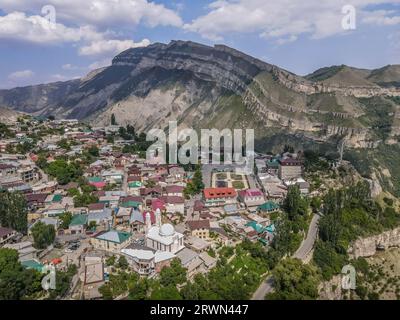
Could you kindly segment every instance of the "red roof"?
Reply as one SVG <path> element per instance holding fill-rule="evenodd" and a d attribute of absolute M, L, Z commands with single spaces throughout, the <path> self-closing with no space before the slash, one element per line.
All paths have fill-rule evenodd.
<path fill-rule="evenodd" d="M 153 211 L 154 209 L 154 211 L 158 209 L 163 210 L 165 210 L 165 202 L 159 199 L 153 199 L 151 204 L 152 208 Z"/>
<path fill-rule="evenodd" d="M 237 195 L 236 190 L 233 188 L 207 188 L 203 191 L 206 199 L 226 198 L 235 198 Z"/>

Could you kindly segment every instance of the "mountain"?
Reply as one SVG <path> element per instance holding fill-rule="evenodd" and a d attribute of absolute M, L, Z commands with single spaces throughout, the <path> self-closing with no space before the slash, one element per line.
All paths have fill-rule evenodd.
<path fill-rule="evenodd" d="M 375 70 L 361 69 L 351 67 L 345 65 L 335 66 L 321 68 L 304 77 L 307 79 L 316 82 L 321 82 L 327 85 L 337 86 L 368 87 L 400 87 L 400 65 L 389 65 Z"/>
<path fill-rule="evenodd" d="M 154 127 L 165 128 L 170 120 L 177 120 L 180 127 L 212 128 L 255 128 L 258 148 L 264 151 L 273 151 L 283 144 L 291 144 L 297 147 L 316 148 L 326 153 L 336 153 L 339 142 L 346 140 L 346 157 L 357 163 L 366 176 L 379 175 L 378 179 L 391 189 L 400 191 L 400 184 L 392 183 L 397 176 L 400 183 L 400 172 L 384 158 L 380 170 L 372 171 L 367 170 L 382 152 L 393 152 L 397 150 L 400 133 L 400 86 L 399 65 L 388 66 L 375 70 L 358 69 L 342 65 L 319 69 L 310 75 L 302 77 L 223 45 L 210 46 L 184 41 L 173 41 L 168 44 L 156 43 L 147 47 L 129 49 L 116 56 L 109 67 L 96 70 L 81 79 L 0 91 L 0 104 L 13 109 L 38 115 L 53 115 L 57 117 L 76 118 L 90 122 L 93 126 L 108 124 L 113 113 L 118 121 L 122 126 L 129 123 L 141 132 Z M 382 169 L 388 169 L 389 174 L 383 176 Z"/>

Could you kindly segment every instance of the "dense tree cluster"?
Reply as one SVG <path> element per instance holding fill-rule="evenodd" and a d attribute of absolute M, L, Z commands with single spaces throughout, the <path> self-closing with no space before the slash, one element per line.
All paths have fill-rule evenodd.
<path fill-rule="evenodd" d="M 69 182 L 76 181 L 81 177 L 83 173 L 81 167 L 77 163 L 73 162 L 69 162 L 63 159 L 58 159 L 45 166 L 45 172 L 56 178 L 59 184 L 64 185 L 68 184 Z"/>
<path fill-rule="evenodd" d="M 36 223 L 35 223 L 31 230 L 34 241 L 34 247 L 38 249 L 44 249 L 46 248 L 54 242 L 55 236 L 55 230 L 53 225 L 47 225 L 40 221 Z"/>
<path fill-rule="evenodd" d="M 314 262 L 321 268 L 322 274 L 325 279 L 329 279 L 335 274 L 339 273 L 341 269 L 348 261 L 347 250 L 350 244 L 350 242 L 361 236 L 367 236 L 373 234 L 377 234 L 387 229 L 395 228 L 400 222 L 400 217 L 391 206 L 383 209 L 378 203 L 371 199 L 369 184 L 364 181 L 350 187 L 337 190 L 330 190 L 323 200 L 324 205 L 322 210 L 323 214 L 319 222 L 319 236 L 314 253 Z"/>
<path fill-rule="evenodd" d="M 317 269 L 311 265 L 304 264 L 298 259 L 289 258 L 283 260 L 277 265 L 273 271 L 273 274 L 275 291 L 266 296 L 267 299 L 288 300 L 299 300 L 316 299 L 318 296 L 318 291 L 319 275 Z"/>
<path fill-rule="evenodd" d="M 27 205 L 25 197 L 21 194 L 16 192 L 10 192 L 6 191 L 4 192 L 0 192 L 0 224 L 1 226 L 10 228 L 25 234 L 27 231 Z"/>
<path fill-rule="evenodd" d="M 18 300 L 24 298 L 33 298 L 42 292 L 41 282 L 43 275 L 34 270 L 28 270 L 23 267 L 19 261 L 19 256 L 17 251 L 12 249 L 0 248 L 0 300 Z"/>

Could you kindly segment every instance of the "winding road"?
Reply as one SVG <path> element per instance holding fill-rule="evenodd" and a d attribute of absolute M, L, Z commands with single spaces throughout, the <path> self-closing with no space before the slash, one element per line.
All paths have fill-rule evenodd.
<path fill-rule="evenodd" d="M 292 257 L 297 258 L 301 260 L 306 263 L 308 262 L 309 254 L 313 251 L 314 244 L 317 238 L 318 230 L 318 222 L 320 218 L 320 214 L 315 214 L 312 219 L 310 223 L 309 229 L 306 237 L 298 249 Z M 273 285 L 274 281 L 271 275 L 264 280 L 256 291 L 253 295 L 251 300 L 264 300 L 265 295 L 273 291 Z"/>

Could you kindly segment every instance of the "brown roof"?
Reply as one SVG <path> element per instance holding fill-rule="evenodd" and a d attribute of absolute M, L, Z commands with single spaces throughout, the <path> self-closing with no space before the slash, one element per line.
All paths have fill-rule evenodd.
<path fill-rule="evenodd" d="M 209 220 L 193 220 L 191 221 L 187 221 L 187 224 L 190 230 L 205 229 L 210 229 L 210 224 Z"/>
<path fill-rule="evenodd" d="M 180 204 L 184 203 L 184 198 L 180 196 L 163 196 L 159 198 L 166 203 L 171 204 Z"/>
<path fill-rule="evenodd" d="M 171 186 L 166 186 L 165 189 L 167 193 L 182 193 L 184 189 L 184 187 L 176 185 L 169 185 Z"/>
<path fill-rule="evenodd" d="M 94 204 L 89 204 L 88 209 L 89 211 L 98 210 L 103 210 L 105 207 L 105 203 L 92 203 Z"/>
<path fill-rule="evenodd" d="M 38 193 L 36 194 L 29 194 L 25 195 L 27 202 L 44 202 L 49 194 L 50 193 Z"/>

